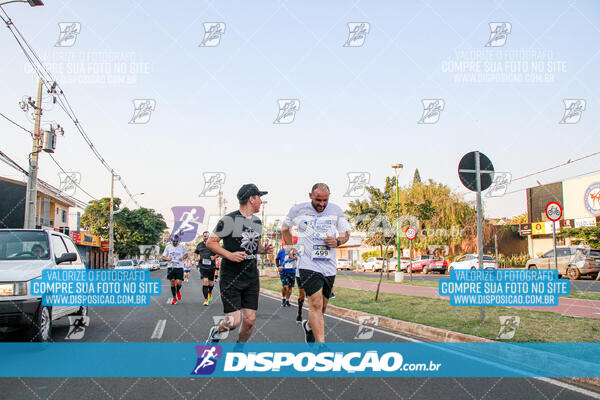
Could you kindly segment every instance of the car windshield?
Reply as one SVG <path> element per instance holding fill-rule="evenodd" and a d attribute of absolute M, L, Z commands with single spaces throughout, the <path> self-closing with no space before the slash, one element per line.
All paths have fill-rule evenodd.
<path fill-rule="evenodd" d="M 132 266 L 133 264 L 133 262 L 131 261 L 118 261 L 117 266 Z"/>
<path fill-rule="evenodd" d="M 493 257 L 489 256 L 483 256 L 483 260 L 486 261 L 495 261 Z"/>
<path fill-rule="evenodd" d="M 0 231 L 0 260 L 36 260 L 40 259 L 49 260 L 49 253 L 48 239 L 46 232 L 36 231 Z"/>

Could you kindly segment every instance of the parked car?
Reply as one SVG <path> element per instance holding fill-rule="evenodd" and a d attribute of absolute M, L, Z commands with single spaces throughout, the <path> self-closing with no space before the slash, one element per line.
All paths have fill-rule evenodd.
<path fill-rule="evenodd" d="M 371 257 L 367 259 L 363 265 L 363 269 L 366 271 L 378 271 L 382 269 L 383 268 L 384 258 L 382 257 Z"/>
<path fill-rule="evenodd" d="M 337 259 L 337 269 L 340 270 L 349 270 L 351 269 L 350 264 L 348 259 Z"/>
<path fill-rule="evenodd" d="M 150 271 L 155 271 L 160 269 L 160 266 L 158 261 L 154 260 L 149 262 L 149 267 Z"/>
<path fill-rule="evenodd" d="M 137 268 L 140 269 L 150 270 L 150 263 L 146 261 L 143 260 L 138 263 Z"/>
<path fill-rule="evenodd" d="M 417 257 L 412 260 L 412 272 L 421 272 L 425 274 L 432 272 L 438 272 L 441 274 L 445 274 L 448 268 L 448 260 L 436 258 L 432 255 L 425 254 Z"/>
<path fill-rule="evenodd" d="M 557 247 L 558 272 L 559 276 L 566 276 L 572 280 L 576 280 L 583 276 L 591 276 L 594 280 L 600 271 L 600 250 L 594 249 L 589 249 L 577 247 Z M 528 260 L 525 267 L 527 269 L 554 269 L 554 250 L 550 250 L 542 255 L 541 257 Z"/>
<path fill-rule="evenodd" d="M 449 266 L 449 270 L 472 270 L 479 269 L 479 262 L 477 254 L 467 254 L 460 257 L 453 262 Z M 483 269 L 497 269 L 498 267 L 497 261 L 491 256 L 487 255 L 483 255 Z"/>
<path fill-rule="evenodd" d="M 136 268 L 136 266 L 133 260 L 119 260 L 115 266 L 115 269 L 132 269 Z"/>
<path fill-rule="evenodd" d="M 86 306 L 44 306 L 40 296 L 31 296 L 31 279 L 40 278 L 44 269 L 86 269 L 77 249 L 70 237 L 61 233 L 48 230 L 0 229 L 0 331 L 7 332 L 24 328 L 25 338 L 29 341 L 52 341 L 52 329 L 53 321 L 69 315 L 76 315 L 87 316 L 88 310 Z"/>
<path fill-rule="evenodd" d="M 406 257 L 401 257 L 400 260 L 400 267 L 398 270 L 398 261 L 397 257 L 393 257 L 389 260 L 388 265 L 388 269 L 390 272 L 395 271 L 402 271 L 406 272 L 409 264 L 410 264 L 410 258 Z"/>

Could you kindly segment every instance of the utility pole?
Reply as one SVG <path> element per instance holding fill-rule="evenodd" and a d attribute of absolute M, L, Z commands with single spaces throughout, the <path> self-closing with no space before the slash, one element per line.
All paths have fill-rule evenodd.
<path fill-rule="evenodd" d="M 32 152 L 29 157 L 29 169 L 26 194 L 26 201 L 24 225 L 24 229 L 35 229 L 37 224 L 36 225 L 37 187 L 38 163 L 42 137 L 41 139 L 40 125 L 42 110 L 42 89 L 43 83 L 41 78 L 38 80 L 37 102 L 32 104 L 35 108 L 34 136 L 33 139 Z"/>
<path fill-rule="evenodd" d="M 109 214 L 109 253 L 108 257 L 109 267 L 110 269 L 114 264 L 114 216 L 113 207 L 114 199 L 113 201 L 114 195 L 114 183 L 115 175 L 113 170 L 111 170 L 111 192 Z"/>

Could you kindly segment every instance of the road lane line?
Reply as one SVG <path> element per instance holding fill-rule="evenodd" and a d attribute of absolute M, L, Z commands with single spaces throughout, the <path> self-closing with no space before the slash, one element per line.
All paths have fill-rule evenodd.
<path fill-rule="evenodd" d="M 600 394 L 583 388 L 581 387 L 551 378 L 539 377 L 534 377 L 530 378 L 533 379 L 557 386 L 566 389 L 600 400 Z M 428 342 L 421 341 L 413 338 L 393 333 L 375 328 L 372 328 L 377 332 L 409 341 L 423 343 L 427 344 Z M 458 354 L 466 357 L 490 364 L 502 367 L 506 369 L 515 370 L 515 368 L 505 366 L 486 360 L 482 360 L 472 356 L 464 354 L 460 354 L 452 350 L 446 349 L 442 349 L 445 351 Z M 326 313 L 324 316 L 343 321 L 350 324 L 360 326 L 360 324 L 356 322 Z M 261 293 L 260 295 L 276 301 L 281 301 L 280 299 Z M 305 306 L 303 309 L 307 309 Z M 435 343 L 431 344 L 435 346 Z"/>
<path fill-rule="evenodd" d="M 166 322 L 166 320 L 164 319 L 158 321 L 156 326 L 152 334 L 151 339 L 160 339 L 162 336 L 165 328 Z"/>

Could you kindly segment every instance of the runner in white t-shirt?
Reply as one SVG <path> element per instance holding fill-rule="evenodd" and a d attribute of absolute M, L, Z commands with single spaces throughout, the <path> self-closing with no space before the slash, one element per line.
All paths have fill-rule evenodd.
<path fill-rule="evenodd" d="M 328 186 L 323 183 L 318 183 L 313 186 L 309 196 L 312 201 L 296 205 L 291 208 L 282 226 L 282 235 L 285 243 L 292 243 L 292 236 L 290 230 L 295 225 L 298 229 L 298 241 L 297 246 L 286 246 L 287 250 L 297 252 L 298 260 L 297 264 L 300 282 L 308 297 L 309 309 L 309 317 L 302 324 L 307 342 L 324 342 L 324 321 L 323 317 L 333 286 L 337 269 L 335 249 L 349 240 L 351 228 L 341 208 L 329 202 L 330 191 Z"/>
<path fill-rule="evenodd" d="M 173 297 L 170 304 L 177 304 L 177 301 L 182 299 L 181 291 L 181 287 L 184 274 L 184 270 L 183 259 L 187 252 L 185 246 L 179 244 L 179 236 L 175 235 L 172 240 L 172 244 L 167 245 L 162 255 L 161 259 L 169 262 L 168 266 L 167 279 L 169 279 L 171 283 L 171 290 Z"/>

